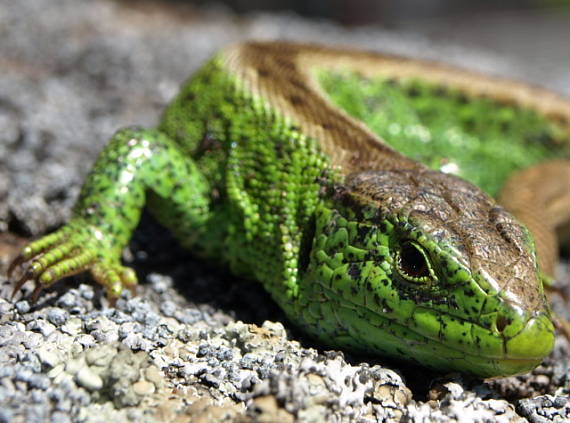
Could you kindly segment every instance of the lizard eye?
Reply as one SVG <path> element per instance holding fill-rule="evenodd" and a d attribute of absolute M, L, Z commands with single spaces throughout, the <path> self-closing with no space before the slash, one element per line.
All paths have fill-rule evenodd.
<path fill-rule="evenodd" d="M 427 254 L 421 246 L 412 241 L 404 241 L 402 245 L 396 254 L 396 267 L 400 275 L 409 282 L 420 283 L 427 283 L 436 279 L 434 272 Z"/>

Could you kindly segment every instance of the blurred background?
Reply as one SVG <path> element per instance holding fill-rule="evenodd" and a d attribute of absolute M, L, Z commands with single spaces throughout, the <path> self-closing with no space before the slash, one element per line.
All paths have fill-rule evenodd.
<path fill-rule="evenodd" d="M 217 2 L 227 6 L 235 12 L 240 13 L 255 11 L 292 11 L 305 17 L 330 19 L 342 24 L 349 25 L 377 24 L 397 27 L 411 24 L 415 19 L 419 21 L 442 18 L 456 18 L 460 21 L 467 18 L 491 14 L 518 14 L 522 13 L 531 14 L 544 10 L 555 11 L 561 13 L 565 7 L 568 14 L 570 0 L 482 0 L 478 1 L 468 0 L 406 0 L 402 1 L 388 0 L 234 0 Z M 206 0 L 168 0 L 173 2 L 205 5 L 213 2 Z"/>
<path fill-rule="evenodd" d="M 316 21 L 330 22 L 351 29 L 378 27 L 399 33 L 413 34 L 435 43 L 448 42 L 486 51 L 493 54 L 515 57 L 544 71 L 541 79 L 548 81 L 552 76 L 548 68 L 568 67 L 570 63 L 570 0 L 399 0 L 220 0 L 213 2 L 209 0 L 146 0 L 156 6 L 167 4 L 191 8 L 199 15 L 205 9 L 220 10 L 233 15 L 248 17 L 264 14 L 287 14 Z M 135 7 L 145 3 L 138 0 L 123 0 Z M 570 92 L 570 87 L 564 86 L 561 91 Z"/>

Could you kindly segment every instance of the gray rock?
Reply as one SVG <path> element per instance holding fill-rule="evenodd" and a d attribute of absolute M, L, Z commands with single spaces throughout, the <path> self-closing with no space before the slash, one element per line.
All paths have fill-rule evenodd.
<path fill-rule="evenodd" d="M 570 421 L 570 399 L 567 395 L 558 396 L 545 395 L 530 399 L 526 399 L 519 401 L 518 408 L 521 415 L 527 418 L 529 422 L 534 423 L 566 422 Z"/>
<path fill-rule="evenodd" d="M 39 332 L 45 337 L 47 337 L 55 331 L 55 326 L 52 324 L 43 319 L 40 319 L 32 321 L 27 325 L 27 329 L 30 330 Z"/>
<path fill-rule="evenodd" d="M 15 306 L 18 311 L 18 312 L 23 314 L 28 312 L 30 310 L 30 306 L 28 301 L 24 300 L 17 302 Z"/>
<path fill-rule="evenodd" d="M 60 309 L 55 308 L 48 311 L 47 318 L 51 323 L 57 326 L 61 326 L 66 323 L 67 320 L 69 316 L 68 315 L 67 311 Z"/>

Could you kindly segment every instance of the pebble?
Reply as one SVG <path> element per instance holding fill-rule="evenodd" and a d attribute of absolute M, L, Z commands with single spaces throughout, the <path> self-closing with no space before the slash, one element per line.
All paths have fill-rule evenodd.
<path fill-rule="evenodd" d="M 164 379 L 159 370 L 156 366 L 152 365 L 154 366 L 149 366 L 145 371 L 145 378 L 156 386 L 160 386 Z"/>
<path fill-rule="evenodd" d="M 204 319 L 204 318 L 200 310 L 194 309 L 187 309 L 181 310 L 179 309 L 175 311 L 174 316 L 177 320 L 184 324 L 191 325 Z"/>
<path fill-rule="evenodd" d="M 23 301 L 18 301 L 15 305 L 16 308 L 18 312 L 22 314 L 27 313 L 30 309 L 31 308 L 29 302 L 26 300 L 21 300 Z"/>
<path fill-rule="evenodd" d="M 100 390 L 103 386 L 103 381 L 100 376 L 93 372 L 88 366 L 84 366 L 77 372 L 76 377 L 78 384 L 91 391 Z"/>
<path fill-rule="evenodd" d="M 56 305 L 65 309 L 71 309 L 78 305 L 76 296 L 73 292 L 69 291 L 64 294 L 56 300 Z"/>
<path fill-rule="evenodd" d="M 66 323 L 67 320 L 69 316 L 68 312 L 65 310 L 57 308 L 53 308 L 48 311 L 47 318 L 50 322 L 56 326 L 61 326 Z M 81 322 L 80 321 L 79 319 L 74 319 L 77 321 Z"/>
<path fill-rule="evenodd" d="M 155 387 L 153 383 L 143 380 L 142 380 L 133 384 L 133 389 L 136 394 L 142 396 L 153 394 L 155 391 Z"/>
<path fill-rule="evenodd" d="M 11 312 L 14 306 L 11 302 L 6 301 L 4 298 L 0 298 L 0 316 L 2 316 L 6 315 Z"/>
<path fill-rule="evenodd" d="M 58 364 L 60 365 L 56 365 L 47 373 L 48 377 L 52 378 L 52 379 L 56 378 L 65 372 L 65 365 L 63 364 Z"/>
<path fill-rule="evenodd" d="M 87 330 L 89 330 L 91 335 L 95 338 L 96 341 L 107 344 L 115 342 L 119 340 L 118 327 L 116 323 L 111 321 L 107 318 L 103 316 L 88 322 L 87 325 Z"/>
<path fill-rule="evenodd" d="M 173 281 L 169 278 L 155 273 L 150 273 L 147 278 L 151 284 L 152 288 L 156 293 L 161 294 L 167 291 L 167 289 L 171 287 Z"/>
<path fill-rule="evenodd" d="M 94 295 L 94 290 L 93 286 L 84 284 L 80 285 L 79 290 L 81 297 L 86 300 L 90 301 L 93 299 Z"/>
<path fill-rule="evenodd" d="M 61 331 L 72 336 L 74 336 L 78 335 L 81 331 L 83 323 L 81 319 L 79 318 L 72 318 L 67 321 L 61 326 Z M 66 316 L 67 318 L 67 313 Z"/>
<path fill-rule="evenodd" d="M 45 342 L 45 337 L 40 333 L 26 332 L 22 337 L 21 341 L 25 348 L 33 350 L 37 348 L 42 344 Z"/>
<path fill-rule="evenodd" d="M 86 365 L 84 357 L 76 357 L 78 358 L 71 359 L 66 361 L 66 369 L 65 367 L 66 372 L 72 375 L 76 374 Z"/>
<path fill-rule="evenodd" d="M 85 361 L 88 365 L 102 367 L 106 367 L 113 358 L 117 353 L 117 349 L 110 345 L 102 345 L 102 346 L 95 348 L 90 349 L 86 351 L 84 355 Z"/>
<path fill-rule="evenodd" d="M 174 302 L 170 301 L 166 301 L 161 304 L 160 308 L 161 314 L 162 312 L 165 316 L 170 317 L 174 316 L 178 308 L 176 304 Z"/>
<path fill-rule="evenodd" d="M 76 342 L 85 348 L 89 348 L 95 345 L 96 344 L 96 340 L 95 339 L 92 335 L 87 334 L 84 334 L 80 335 L 75 338 Z"/>
<path fill-rule="evenodd" d="M 67 414 L 59 411 L 55 411 L 57 412 L 52 413 L 50 418 L 51 422 L 52 423 L 70 423 L 72 422 L 71 417 Z"/>
<path fill-rule="evenodd" d="M 45 344 L 38 349 L 37 353 L 40 360 L 43 364 L 50 368 L 57 366 L 63 360 L 61 354 L 57 350 L 52 344 Z"/>
<path fill-rule="evenodd" d="M 204 384 L 212 387 L 217 388 L 220 386 L 221 382 L 219 378 L 210 373 L 205 373 L 201 375 L 201 379 Z"/>
<path fill-rule="evenodd" d="M 544 395 L 533 398 L 520 400 L 518 405 L 522 415 L 532 422 L 570 422 L 570 399 L 566 396 L 560 396 Z"/>
<path fill-rule="evenodd" d="M 50 387 L 50 383 L 49 378 L 47 375 L 41 374 L 37 374 L 32 377 L 29 382 L 30 387 L 42 390 L 46 390 Z"/>
<path fill-rule="evenodd" d="M 32 321 L 27 325 L 27 329 L 30 330 L 39 332 L 45 337 L 47 337 L 55 331 L 56 327 L 52 324 L 43 319 L 40 319 Z"/>
<path fill-rule="evenodd" d="M 153 343 L 146 339 L 142 334 L 138 333 L 129 333 L 121 342 L 128 347 L 133 350 L 140 350 L 147 351 L 152 348 Z"/>

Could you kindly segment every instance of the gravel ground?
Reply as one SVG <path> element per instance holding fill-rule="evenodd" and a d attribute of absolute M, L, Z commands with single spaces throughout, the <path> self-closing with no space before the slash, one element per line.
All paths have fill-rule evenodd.
<path fill-rule="evenodd" d="M 361 357 L 323 349 L 294 330 L 258 284 L 239 280 L 211 264 L 194 259 L 146 215 L 123 259 L 138 271 L 141 282 L 137 298 L 126 296 L 110 307 L 100 290 L 83 277 L 73 278 L 43 293 L 36 304 L 30 304 L 25 296 L 9 301 L 10 285 L 4 274 L 7 264 L 26 240 L 58 226 L 67 218 L 83 178 L 105 141 L 119 127 L 132 124 L 151 126 L 183 80 L 217 49 L 238 40 L 287 38 L 348 45 L 437 59 L 472 68 L 525 79 L 570 95 L 568 67 L 549 67 L 549 80 L 541 80 L 538 65 L 524 57 L 501 54 L 405 32 L 367 28 L 347 30 L 326 22 L 313 22 L 289 15 L 260 15 L 238 18 L 223 9 L 162 9 L 139 1 L 137 8 L 104 0 L 0 0 L 0 422 L 74 421 L 311 422 L 457 422 L 561 422 L 570 420 L 569 342 L 560 337 L 552 355 L 530 375 L 484 382 L 455 375 L 443 375 L 376 357 Z M 561 263 L 559 283 L 570 282 L 569 265 Z M 566 303 L 558 297 L 554 306 L 563 313 Z"/>

